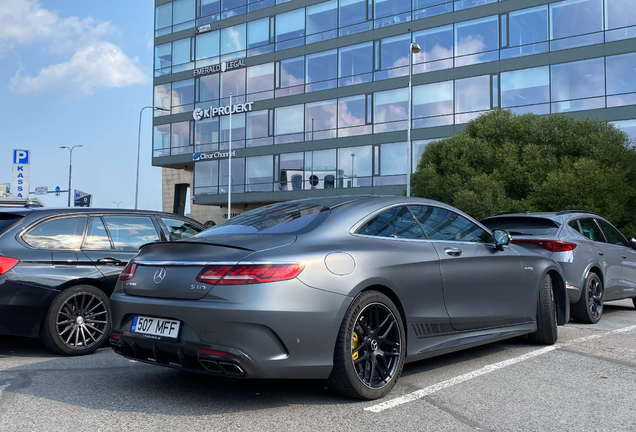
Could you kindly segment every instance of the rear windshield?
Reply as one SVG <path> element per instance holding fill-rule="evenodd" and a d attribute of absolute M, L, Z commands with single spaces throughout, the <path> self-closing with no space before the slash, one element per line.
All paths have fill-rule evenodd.
<path fill-rule="evenodd" d="M 558 231 L 559 225 L 555 222 L 549 219 L 534 217 L 499 217 L 495 218 L 483 220 L 480 222 L 490 229 L 504 229 L 509 231 L 511 235 L 548 236 L 554 235 Z"/>
<path fill-rule="evenodd" d="M 0 234 L 4 232 L 10 228 L 13 225 L 23 218 L 23 216 L 22 215 L 10 214 L 0 214 Z"/>
<path fill-rule="evenodd" d="M 226 222 L 204 231 L 193 237 L 205 237 L 221 235 L 252 234 L 286 234 L 310 231 L 320 224 L 329 213 L 329 208 L 321 205 L 311 204 L 294 204 L 284 203 L 265 206 L 237 216 Z"/>

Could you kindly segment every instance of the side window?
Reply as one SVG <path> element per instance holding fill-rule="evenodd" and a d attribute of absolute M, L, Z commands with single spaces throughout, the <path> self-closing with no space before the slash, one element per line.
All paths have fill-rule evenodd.
<path fill-rule="evenodd" d="M 86 238 L 82 247 L 82 249 L 89 250 L 108 250 L 112 249 L 111 243 L 101 218 L 97 216 L 93 216 L 89 218 L 89 224 Z"/>
<path fill-rule="evenodd" d="M 150 217 L 132 216 L 104 216 L 104 220 L 112 239 L 115 250 L 137 250 L 141 245 L 159 240 L 159 237 Z"/>
<path fill-rule="evenodd" d="M 605 242 L 605 238 L 602 233 L 600 229 L 594 220 L 590 218 L 585 219 L 580 219 L 579 221 L 583 235 L 589 239 L 594 241 Z"/>
<path fill-rule="evenodd" d="M 576 231 L 580 233 L 581 233 L 581 229 L 580 228 L 577 220 L 573 220 L 568 223 L 568 225 Z"/>
<path fill-rule="evenodd" d="M 407 207 L 402 206 L 389 209 L 383 212 L 370 220 L 357 230 L 357 234 L 370 235 L 370 236 L 415 239 L 424 239 L 426 238 L 419 225 Z"/>
<path fill-rule="evenodd" d="M 162 222 L 166 225 L 170 234 L 170 240 L 175 241 L 187 239 L 202 231 L 200 228 L 186 221 L 181 220 L 177 219 L 165 218 L 161 218 Z"/>
<path fill-rule="evenodd" d="M 411 210 L 422 225 L 427 236 L 432 240 L 439 240 L 471 242 L 486 243 L 493 243 L 493 239 L 491 235 L 469 220 L 451 211 L 432 206 L 410 206 Z"/>
<path fill-rule="evenodd" d="M 37 225 L 22 236 L 22 238 L 26 243 L 35 248 L 48 249 L 79 249 L 82 241 L 86 220 L 86 216 L 62 218 L 47 221 Z"/>
<path fill-rule="evenodd" d="M 597 220 L 606 236 L 608 243 L 629 247 L 629 244 L 625 237 L 614 227 L 610 224 L 602 220 L 599 219 Z"/>

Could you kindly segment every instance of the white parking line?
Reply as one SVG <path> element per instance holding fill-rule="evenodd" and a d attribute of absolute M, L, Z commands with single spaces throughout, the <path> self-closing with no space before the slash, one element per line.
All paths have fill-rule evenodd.
<path fill-rule="evenodd" d="M 377 413 L 417 400 L 436 392 L 475 378 L 533 358 L 550 352 L 562 347 L 586 341 L 600 338 L 607 335 L 627 332 L 636 329 L 635 325 L 603 333 L 587 336 L 535 350 L 517 357 L 492 364 L 476 370 L 456 377 L 424 388 L 406 395 L 395 398 L 370 407 L 365 408 L 365 411 Z"/>

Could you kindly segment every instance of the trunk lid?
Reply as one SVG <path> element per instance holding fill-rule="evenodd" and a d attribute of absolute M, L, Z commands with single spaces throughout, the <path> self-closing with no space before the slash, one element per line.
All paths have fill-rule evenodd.
<path fill-rule="evenodd" d="M 138 264 L 134 277 L 126 281 L 120 281 L 126 294 L 136 296 L 177 299 L 200 299 L 209 293 L 213 286 L 196 281 L 197 276 L 207 263 L 217 262 L 236 264 L 256 252 L 288 245 L 295 241 L 296 236 L 262 235 L 244 236 L 225 236 L 195 237 L 186 241 L 153 243 L 142 246 L 139 253 L 131 260 Z"/>

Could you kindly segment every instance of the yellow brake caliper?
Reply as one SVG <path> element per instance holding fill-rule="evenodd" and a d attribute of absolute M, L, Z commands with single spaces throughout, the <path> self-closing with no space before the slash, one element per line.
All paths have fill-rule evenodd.
<path fill-rule="evenodd" d="M 359 341 L 357 333 L 354 331 L 353 335 L 352 350 L 352 351 L 356 349 L 358 347 L 359 343 Z M 356 353 L 353 353 L 352 358 L 354 361 L 358 359 L 358 352 L 354 352 Z"/>

